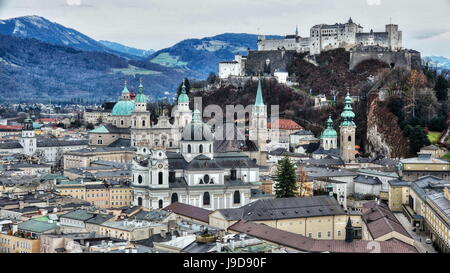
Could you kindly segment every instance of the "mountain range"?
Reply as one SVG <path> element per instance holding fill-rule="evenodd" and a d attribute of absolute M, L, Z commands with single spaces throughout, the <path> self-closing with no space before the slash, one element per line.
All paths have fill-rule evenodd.
<path fill-rule="evenodd" d="M 450 70 L 450 59 L 442 56 L 428 56 L 423 58 L 424 63 L 425 63 L 434 68 L 439 72 L 441 72 L 445 70 Z"/>

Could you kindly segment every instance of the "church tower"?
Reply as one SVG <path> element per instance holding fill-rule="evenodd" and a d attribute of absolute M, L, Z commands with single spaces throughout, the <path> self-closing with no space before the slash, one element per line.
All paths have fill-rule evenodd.
<path fill-rule="evenodd" d="M 352 100 L 348 92 L 345 98 L 345 103 L 344 110 L 341 114 L 340 135 L 340 153 L 341 157 L 344 162 L 351 162 L 355 160 L 355 136 L 356 126 L 353 120 L 355 116 L 354 112 L 352 110 L 352 106 L 351 104 Z"/>
<path fill-rule="evenodd" d="M 324 150 L 337 149 L 337 132 L 334 130 L 333 125 L 333 121 L 331 117 L 331 115 L 329 115 L 329 117 L 327 121 L 327 127 L 322 133 L 320 137 L 320 143 Z"/>
<path fill-rule="evenodd" d="M 191 121 L 192 113 L 192 112 L 189 108 L 189 98 L 186 92 L 186 88 L 184 82 L 183 80 L 183 82 L 181 92 L 178 98 L 177 105 L 175 111 L 174 110 L 175 125 L 181 130 Z"/>
<path fill-rule="evenodd" d="M 267 108 L 263 101 L 263 98 L 261 84 L 261 80 L 258 80 L 258 86 L 257 93 L 255 103 L 252 109 L 250 124 L 250 131 L 249 129 L 250 140 L 255 141 L 260 151 L 266 151 L 266 147 L 268 137 L 267 120 Z"/>
<path fill-rule="evenodd" d="M 141 80 L 138 89 L 138 93 L 135 98 L 135 108 L 132 114 L 131 121 L 131 143 L 133 147 L 140 146 L 145 146 L 149 144 L 142 138 L 146 129 L 150 128 L 150 113 L 147 109 L 147 103 L 148 99 L 146 95 L 144 95 L 142 82 Z"/>
<path fill-rule="evenodd" d="M 36 151 L 37 147 L 37 140 L 35 134 L 35 132 L 33 126 L 33 121 L 28 118 L 24 120 L 24 126 L 22 131 L 21 144 L 23 147 L 23 153 L 29 156 L 33 155 Z"/>

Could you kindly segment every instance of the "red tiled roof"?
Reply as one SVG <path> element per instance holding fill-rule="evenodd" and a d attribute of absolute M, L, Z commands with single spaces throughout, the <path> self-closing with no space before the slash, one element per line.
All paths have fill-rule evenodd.
<path fill-rule="evenodd" d="M 172 212 L 176 214 L 177 214 L 188 217 L 207 223 L 209 223 L 209 214 L 213 212 L 205 209 L 190 205 L 178 202 L 176 202 L 162 209 L 164 210 Z"/>
<path fill-rule="evenodd" d="M 362 213 L 362 217 L 367 226 L 369 231 L 373 238 L 378 238 L 384 235 L 394 231 L 399 233 L 407 237 L 411 238 L 411 237 L 404 227 L 403 227 L 393 213 L 383 204 L 378 204 L 374 200 L 363 205 Z"/>
<path fill-rule="evenodd" d="M 0 129 L 7 130 L 22 130 L 22 125 L 0 125 Z"/>
<path fill-rule="evenodd" d="M 378 250 L 381 253 L 418 253 L 417 249 L 413 246 L 409 245 L 398 240 L 380 241 L 371 241 L 355 240 L 351 242 L 347 242 L 342 240 L 321 240 L 309 238 L 301 235 L 285 231 L 262 224 L 240 220 L 240 221 L 229 227 L 229 230 L 250 235 L 251 236 L 286 247 L 305 252 L 321 252 L 344 253 L 370 253 Z"/>
<path fill-rule="evenodd" d="M 59 120 L 55 118 L 41 118 L 36 121 L 39 123 L 46 123 L 44 122 L 51 123 L 56 122 Z"/>
<path fill-rule="evenodd" d="M 277 119 L 279 120 L 275 120 L 274 124 L 275 128 L 273 129 L 277 129 L 290 130 L 303 130 L 304 128 L 294 121 L 289 119 Z M 272 123 L 268 122 L 267 125 L 267 126 L 270 130 L 272 127 Z"/>

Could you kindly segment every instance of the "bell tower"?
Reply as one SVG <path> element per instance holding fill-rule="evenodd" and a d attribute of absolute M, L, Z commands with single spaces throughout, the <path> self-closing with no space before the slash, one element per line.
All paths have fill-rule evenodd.
<path fill-rule="evenodd" d="M 257 93 L 255 103 L 252 108 L 251 118 L 250 123 L 250 131 L 249 129 L 250 140 L 255 141 L 260 151 L 266 151 L 266 147 L 268 137 L 267 120 L 267 108 L 263 101 L 263 98 L 261 84 L 261 80 L 258 80 L 258 86 Z"/>
<path fill-rule="evenodd" d="M 347 163 L 355 160 L 355 136 L 356 126 L 353 120 L 355 116 L 354 112 L 352 110 L 352 106 L 351 104 L 352 100 L 348 92 L 345 98 L 345 103 L 344 110 L 341 114 L 340 135 L 340 154 L 343 161 Z"/>
<path fill-rule="evenodd" d="M 139 147 L 148 145 L 147 141 L 142 137 L 147 129 L 150 128 L 150 113 L 147 109 L 147 104 L 148 98 L 145 94 L 144 96 L 142 81 L 141 79 L 138 89 L 138 93 L 135 98 L 135 108 L 132 114 L 131 121 L 131 143 L 134 147 L 138 146 Z"/>
<path fill-rule="evenodd" d="M 20 140 L 22 147 L 23 145 L 24 154 L 28 155 L 29 156 L 33 155 L 36 151 L 37 147 L 37 140 L 35 134 L 35 132 L 33 126 L 33 121 L 28 118 L 24 120 L 24 125 L 23 127 L 21 141 Z"/>

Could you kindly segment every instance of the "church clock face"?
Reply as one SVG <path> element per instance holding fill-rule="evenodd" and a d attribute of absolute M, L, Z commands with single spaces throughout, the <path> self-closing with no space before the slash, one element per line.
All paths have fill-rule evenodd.
<path fill-rule="evenodd" d="M 163 164 L 158 164 L 158 168 L 160 168 L 160 169 L 164 167 Z"/>

